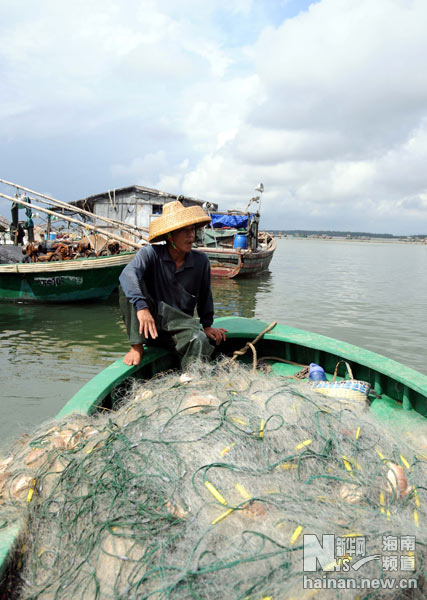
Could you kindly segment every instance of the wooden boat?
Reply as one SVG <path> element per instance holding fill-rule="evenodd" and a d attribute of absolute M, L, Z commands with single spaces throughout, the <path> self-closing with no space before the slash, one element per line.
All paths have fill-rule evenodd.
<path fill-rule="evenodd" d="M 397 362 L 367 350 L 331 338 L 278 324 L 261 336 L 267 327 L 267 323 L 252 319 L 237 317 L 224 317 L 216 320 L 215 325 L 228 329 L 227 340 L 222 350 L 226 353 L 231 353 L 257 338 L 256 347 L 256 360 L 263 359 L 269 363 L 273 374 L 286 376 L 293 375 L 301 369 L 301 365 L 307 365 L 312 362 L 322 365 L 330 380 L 338 361 L 344 359 L 350 363 L 355 378 L 369 382 L 373 389 L 368 398 L 370 409 L 385 426 L 393 429 L 397 436 L 406 431 L 426 431 L 427 401 L 427 376 Z M 127 382 L 134 378 L 146 380 L 161 372 L 177 367 L 176 360 L 167 349 L 148 347 L 139 366 L 125 366 L 120 358 L 103 370 L 77 392 L 57 415 L 60 419 L 75 412 L 90 415 L 102 407 L 111 409 L 125 391 Z M 20 537 L 21 525 L 12 523 L 2 527 L 0 510 L 0 577 L 4 577 L 7 570 L 15 568 L 12 559 Z M 339 376 L 344 377 L 344 371 L 339 371 Z M 4 590 L 0 584 L 0 597 Z M 255 360 L 251 354 L 249 361 Z"/>
<path fill-rule="evenodd" d="M 208 226 L 203 229 L 196 248 L 206 253 L 210 261 L 212 276 L 230 278 L 256 275 L 267 270 L 276 248 L 276 241 L 273 235 L 263 231 L 259 232 L 259 213 L 252 214 L 248 212 L 230 211 L 226 213 L 210 213 L 214 227 Z M 239 244 L 239 238 L 244 241 L 243 248 Z M 219 228 L 222 223 L 227 224 L 224 228 Z M 229 227 L 228 223 L 237 225 Z"/>
<path fill-rule="evenodd" d="M 205 252 L 208 256 L 211 266 L 211 272 L 213 277 L 220 277 L 231 278 L 256 275 L 267 270 L 276 248 L 276 239 L 265 231 L 263 236 L 259 235 L 259 242 L 257 250 L 237 248 L 213 247 L 198 246 L 197 249 Z"/>
<path fill-rule="evenodd" d="M 89 300 L 100 300 L 108 298 L 118 285 L 118 278 L 122 270 L 134 256 L 136 252 L 127 252 L 116 255 L 90 258 L 82 258 L 57 262 L 29 263 L 0 264 L 0 302 L 20 302 L 53 303 L 71 302 Z"/>

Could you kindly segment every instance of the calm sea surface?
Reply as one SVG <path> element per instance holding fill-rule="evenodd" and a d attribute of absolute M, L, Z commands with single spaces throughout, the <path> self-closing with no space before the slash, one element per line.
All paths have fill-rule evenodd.
<path fill-rule="evenodd" d="M 217 316 L 234 315 L 259 318 L 268 322 L 275 320 L 288 325 L 309 330 L 349 342 L 388 356 L 427 374 L 427 324 L 426 313 L 427 291 L 427 246 L 391 243 L 281 239 L 268 273 L 255 280 L 214 281 L 213 290 Z M 57 413 L 69 398 L 94 375 L 126 351 L 127 341 L 118 308 L 118 296 L 113 296 L 108 302 L 83 305 L 38 306 L 0 304 L 0 394 L 1 400 L 0 445 L 7 445 L 12 439 Z"/>

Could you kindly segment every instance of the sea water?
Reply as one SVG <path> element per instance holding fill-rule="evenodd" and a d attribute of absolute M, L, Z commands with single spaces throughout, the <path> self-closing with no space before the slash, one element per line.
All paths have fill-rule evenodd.
<path fill-rule="evenodd" d="M 277 240 L 277 249 L 268 272 L 256 278 L 243 280 L 213 280 L 213 292 L 217 316 L 233 315 L 256 318 L 270 322 L 274 320 L 287 325 L 315 332 L 360 346 L 392 358 L 427 374 L 425 343 L 427 336 L 427 322 L 425 318 L 427 290 L 427 246 L 419 244 L 283 238 Z M 0 445 L 7 445 L 12 439 L 57 413 L 69 398 L 92 377 L 127 350 L 128 342 L 119 311 L 117 295 L 113 295 L 108 302 L 73 305 L 43 306 L 20 304 L 0 304 L 0 391 L 2 414 L 0 421 Z"/>

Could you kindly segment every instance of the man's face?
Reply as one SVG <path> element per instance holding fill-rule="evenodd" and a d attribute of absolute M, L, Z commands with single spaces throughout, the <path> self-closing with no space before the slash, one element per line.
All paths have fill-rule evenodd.
<path fill-rule="evenodd" d="M 195 239 L 195 225 L 190 225 L 192 226 L 185 227 L 171 233 L 171 237 L 173 242 L 178 250 L 185 252 L 189 252 L 191 249 Z"/>

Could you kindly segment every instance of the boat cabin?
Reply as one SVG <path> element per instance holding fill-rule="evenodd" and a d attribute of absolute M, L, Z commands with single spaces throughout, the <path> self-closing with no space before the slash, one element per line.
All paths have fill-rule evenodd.
<path fill-rule="evenodd" d="M 238 211 L 216 212 L 211 209 L 208 211 L 212 220 L 210 224 L 200 231 L 200 244 L 205 247 L 224 247 L 234 248 L 239 241 L 239 237 L 236 241 L 236 236 L 243 236 L 244 240 L 244 247 L 251 250 L 256 251 L 259 243 L 259 223 L 260 217 L 258 213 L 253 213 Z"/>

